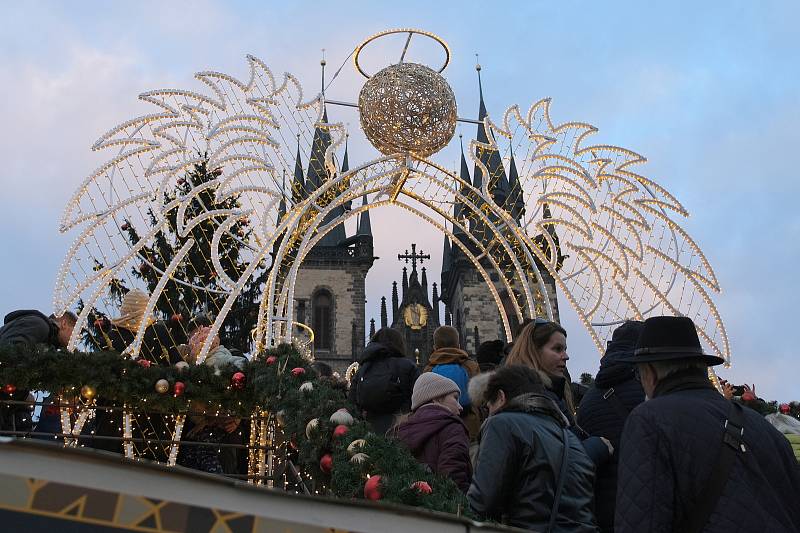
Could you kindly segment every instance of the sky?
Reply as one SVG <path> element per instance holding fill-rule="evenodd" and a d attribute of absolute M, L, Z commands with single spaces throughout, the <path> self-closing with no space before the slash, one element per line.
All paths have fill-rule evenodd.
<path fill-rule="evenodd" d="M 476 118 L 479 105 L 474 55 L 478 52 L 488 113 L 498 117 L 513 103 L 525 108 L 542 97 L 551 97 L 554 122 L 583 121 L 600 128 L 595 140 L 629 148 L 649 158 L 643 172 L 673 193 L 692 214 L 682 225 L 703 249 L 718 277 L 723 291 L 715 298 L 731 342 L 733 366 L 721 374 L 735 383 L 755 383 L 758 395 L 779 401 L 798 400 L 797 266 L 800 262 L 797 159 L 800 110 L 800 45 L 796 37 L 800 4 L 790 0 L 753 2 L 513 2 L 239 2 L 17 2 L 4 4 L 0 30 L 0 118 L 0 183 L 4 205 L 0 213 L 0 313 L 26 307 L 51 312 L 55 274 L 74 235 L 58 233 L 58 220 L 70 195 L 103 158 L 89 148 L 108 129 L 148 110 L 136 97 L 145 90 L 170 87 L 198 89 L 193 73 L 209 69 L 245 77 L 247 53 L 258 56 L 278 72 L 290 71 L 311 91 L 319 86 L 319 60 L 324 48 L 330 76 L 345 63 L 328 92 L 329 99 L 355 101 L 362 82 L 346 58 L 362 39 L 384 29 L 411 27 L 433 32 L 447 40 L 454 57 L 444 74 L 456 94 L 460 116 Z M 367 278 L 367 316 L 377 318 L 380 296 L 390 296 L 390 280 L 399 279 L 401 265 L 393 257 L 414 242 L 432 255 L 428 282 L 438 279 L 442 236 L 392 208 L 371 212 L 378 260 Z M 562 321 L 568 332 L 571 373 L 596 372 L 600 355 L 562 297 Z M 396 42 L 378 46 L 364 62 L 375 69 L 398 49 Z M 358 117 L 340 107 L 330 116 L 358 130 Z M 451 168 L 457 163 L 458 150 L 453 144 L 435 157 Z M 419 48 L 420 60 L 439 62 L 435 49 Z M 467 139 L 475 137 L 475 126 L 458 127 Z M 363 144 L 351 146 L 351 167 Z"/>

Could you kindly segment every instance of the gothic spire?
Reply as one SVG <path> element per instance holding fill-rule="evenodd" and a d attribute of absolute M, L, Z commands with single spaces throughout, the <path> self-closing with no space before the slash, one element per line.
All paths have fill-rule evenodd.
<path fill-rule="evenodd" d="M 388 318 L 386 302 L 386 296 L 381 297 L 380 320 L 381 328 L 388 327 Z"/>
<path fill-rule="evenodd" d="M 427 295 L 427 281 L 426 268 L 422 266 L 421 271 L 421 284 L 424 291 Z"/>
<path fill-rule="evenodd" d="M 409 285 L 407 267 L 403 267 L 402 284 L 402 298 L 404 302 L 405 300 Z"/>
<path fill-rule="evenodd" d="M 374 319 L 370 319 L 370 325 L 369 336 L 371 340 L 374 337 L 375 333 L 375 319 L 373 318 Z"/>
<path fill-rule="evenodd" d="M 327 128 L 316 127 L 315 133 L 306 181 L 306 187 L 310 193 L 314 191 L 324 183 L 329 177 L 325 164 L 325 154 L 331 143 L 331 138 Z M 342 241 L 346 239 L 346 233 L 344 223 L 340 222 L 319 241 L 319 246 L 336 246 Z M 339 205 L 332 209 L 325 217 L 322 222 L 323 226 L 331 222 L 345 213 L 345 206 Z M 323 111 L 323 123 L 328 123 L 327 111 Z"/>
<path fill-rule="evenodd" d="M 508 195 L 509 185 L 499 151 L 494 149 L 487 149 L 476 147 L 476 156 L 487 169 L 488 173 L 488 189 L 496 204 L 503 207 Z M 487 115 L 486 107 L 483 98 L 481 76 L 481 66 L 477 63 L 476 68 L 478 75 L 480 100 L 479 109 L 477 141 L 488 145 L 488 138 L 483 121 Z M 476 162 L 473 184 L 479 190 L 485 177 Z"/>
<path fill-rule="evenodd" d="M 436 324 L 440 324 L 439 301 L 439 297 L 437 283 L 433 281 L 432 288 L 432 304 L 433 316 Z"/>
<path fill-rule="evenodd" d="M 360 213 L 357 234 L 360 235 L 366 235 L 372 237 L 370 214 L 368 209 Z M 368 199 L 365 193 L 362 198 L 362 206 L 368 205 Z"/>
<path fill-rule="evenodd" d="M 510 147 L 509 189 L 509 194 L 505 207 L 515 221 L 520 222 L 525 211 L 524 199 L 520 181 L 513 153 L 513 147 Z"/>
<path fill-rule="evenodd" d="M 397 282 L 394 280 L 392 291 L 392 322 L 394 323 L 398 320 L 399 316 L 398 317 L 399 302 L 397 286 Z"/>
<path fill-rule="evenodd" d="M 348 148 L 349 134 L 346 135 L 345 148 L 340 172 L 343 176 L 349 171 Z M 350 180 L 348 177 L 345 181 L 343 179 L 342 190 L 348 190 L 350 186 Z M 351 210 L 352 205 L 352 201 L 348 201 L 343 204 L 343 208 L 347 211 Z"/>
<path fill-rule="evenodd" d="M 450 241 L 448 235 L 444 235 L 444 239 L 442 259 L 442 275 L 450 271 L 452 259 L 451 256 L 451 246 Z"/>
<path fill-rule="evenodd" d="M 463 136 L 459 135 L 461 146 L 461 157 L 460 178 L 466 183 L 472 183 L 467 163 L 464 152 L 463 143 Z M 465 216 L 463 203 L 459 201 L 454 203 L 454 219 L 461 221 Z M 459 235 L 464 233 L 460 227 L 454 225 L 454 229 L 453 231 L 454 235 Z M 465 186 L 461 186 L 461 194 L 466 196 L 468 190 Z M 470 218 L 470 227 L 473 227 L 474 221 Z"/>
<path fill-rule="evenodd" d="M 297 136 L 297 151 L 292 189 L 292 201 L 294 205 L 299 204 L 306 196 L 304 175 L 300 151 L 300 133 Z"/>
<path fill-rule="evenodd" d="M 281 196 L 281 200 L 279 205 L 278 218 L 278 225 L 286 214 L 287 207 L 286 204 L 286 172 L 284 168 L 282 177 Z"/>

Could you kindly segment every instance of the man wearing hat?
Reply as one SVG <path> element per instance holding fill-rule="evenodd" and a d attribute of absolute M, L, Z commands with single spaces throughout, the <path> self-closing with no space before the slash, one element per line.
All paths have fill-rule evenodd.
<path fill-rule="evenodd" d="M 621 437 L 615 527 L 617 532 L 714 532 L 747 531 L 800 532 L 800 471 L 786 440 L 758 413 L 728 401 L 714 387 L 708 377 L 708 367 L 724 363 L 722 358 L 703 353 L 694 323 L 686 317 L 653 317 L 646 321 L 630 361 L 635 362 L 647 400 L 631 412 Z"/>

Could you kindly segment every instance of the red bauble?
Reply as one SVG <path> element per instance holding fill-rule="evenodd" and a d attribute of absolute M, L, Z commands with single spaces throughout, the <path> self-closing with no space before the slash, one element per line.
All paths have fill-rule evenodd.
<path fill-rule="evenodd" d="M 121 230 L 124 231 L 128 231 L 130 228 L 131 227 L 129 223 L 125 223 L 121 225 Z"/>
<path fill-rule="evenodd" d="M 271 365 L 277 362 L 278 360 L 279 359 L 275 356 L 269 356 L 268 358 L 267 356 L 266 363 L 269 365 Z"/>
<path fill-rule="evenodd" d="M 173 387 L 173 394 L 176 398 L 183 395 L 185 391 L 185 387 L 186 387 L 184 383 L 179 381 L 176 381 Z"/>
<path fill-rule="evenodd" d="M 751 391 L 747 391 L 742 394 L 742 400 L 745 401 L 753 401 L 757 398 L 755 396 Z"/>
<path fill-rule="evenodd" d="M 786 415 L 790 414 L 791 410 L 791 408 L 789 404 L 788 403 L 784 403 L 779 405 L 779 412 Z"/>
<path fill-rule="evenodd" d="M 326 454 L 321 457 L 319 465 L 322 472 L 327 474 L 331 472 L 333 468 L 333 458 L 331 454 Z"/>
<path fill-rule="evenodd" d="M 369 478 L 366 482 L 364 486 L 364 498 L 371 500 L 380 500 L 382 496 L 380 489 L 381 479 L 381 475 L 374 475 Z"/>
<path fill-rule="evenodd" d="M 232 375 L 231 380 L 231 386 L 233 389 L 240 390 L 244 389 L 246 381 L 246 375 L 242 372 L 237 372 Z"/>
<path fill-rule="evenodd" d="M 17 387 L 13 384 L 6 384 L 3 388 L 3 392 L 7 393 L 8 394 L 13 394 L 17 389 Z"/>
<path fill-rule="evenodd" d="M 301 376 L 305 374 L 305 369 L 301 367 L 296 367 L 291 370 L 291 374 L 295 377 Z"/>
<path fill-rule="evenodd" d="M 136 361 L 138 365 L 142 366 L 144 368 L 150 368 L 152 364 L 152 362 L 151 361 L 146 359 L 141 358 Z"/>
<path fill-rule="evenodd" d="M 411 485 L 411 488 L 417 491 L 422 494 L 431 494 L 432 490 L 431 486 L 425 481 L 417 481 Z"/>
<path fill-rule="evenodd" d="M 181 322 L 183 318 L 181 313 L 176 313 L 172 315 L 171 320 L 177 322 Z"/>
<path fill-rule="evenodd" d="M 335 438 L 339 438 L 343 436 L 347 433 L 349 428 L 345 425 L 340 425 L 336 426 L 333 432 L 333 437 Z"/>

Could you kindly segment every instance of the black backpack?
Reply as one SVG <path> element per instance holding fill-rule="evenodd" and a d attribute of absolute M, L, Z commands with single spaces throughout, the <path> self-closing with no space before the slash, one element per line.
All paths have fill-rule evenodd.
<path fill-rule="evenodd" d="M 356 391 L 355 400 L 359 408 L 368 412 L 381 414 L 386 413 L 395 413 L 402 408 L 404 399 L 400 376 L 394 363 L 395 358 L 390 357 L 364 363 L 356 382 Z"/>

